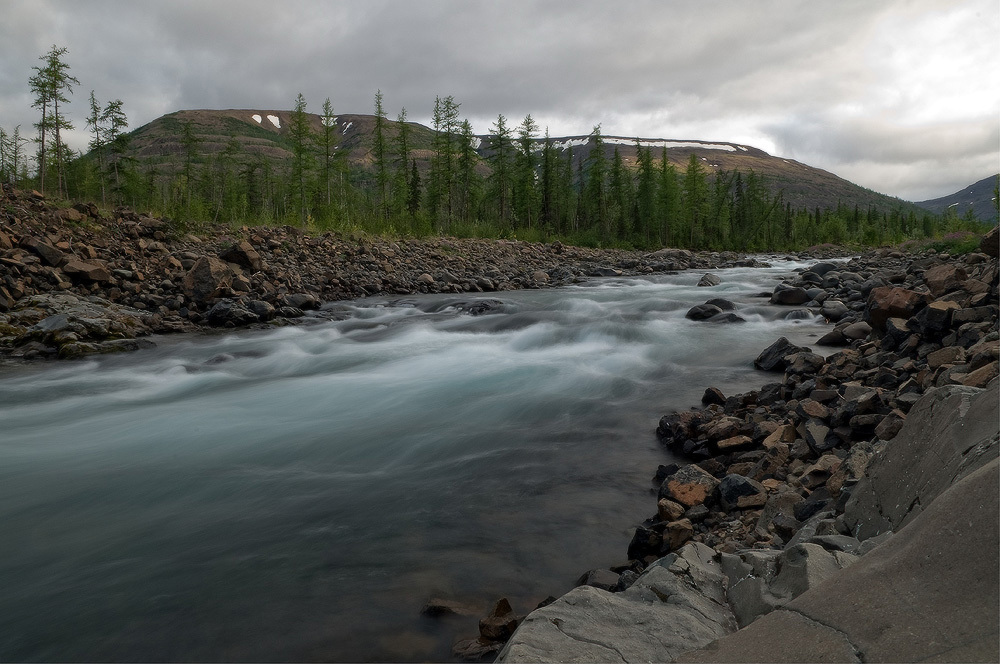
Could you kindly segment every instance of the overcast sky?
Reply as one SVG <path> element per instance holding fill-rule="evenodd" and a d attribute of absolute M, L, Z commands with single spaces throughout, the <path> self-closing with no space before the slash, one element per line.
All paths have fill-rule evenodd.
<path fill-rule="evenodd" d="M 314 113 L 329 96 L 337 113 L 372 113 L 374 93 L 380 89 L 390 119 L 404 106 L 410 119 L 428 124 L 435 97 L 453 95 L 477 133 L 486 133 L 499 112 L 516 125 L 528 113 L 554 136 L 586 134 L 598 123 L 606 135 L 738 142 L 822 168 L 870 189 L 914 201 L 946 195 L 1000 170 L 1000 7 L 997 0 L 754 0 L 750 1 L 586 0 L 351 0 L 322 2 L 305 0 L 2 0 L 0 9 L 0 127 L 32 135 L 36 120 L 26 80 L 52 45 L 66 46 L 71 73 L 79 79 L 68 111 L 78 130 L 70 141 L 78 149 L 86 145 L 85 118 L 90 90 L 102 101 L 121 98 L 133 129 L 171 111 L 200 108 L 290 109 L 300 91 Z"/>

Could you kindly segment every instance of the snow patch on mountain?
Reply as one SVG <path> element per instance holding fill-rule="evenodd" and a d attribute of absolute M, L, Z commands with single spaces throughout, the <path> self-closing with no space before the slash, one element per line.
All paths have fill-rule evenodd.
<path fill-rule="evenodd" d="M 280 130 L 280 121 L 277 115 L 267 115 L 267 119 L 273 124 L 275 128 L 279 128 Z"/>
<path fill-rule="evenodd" d="M 259 124 L 263 123 L 262 122 L 262 116 L 258 114 L 254 114 L 250 117 Z"/>

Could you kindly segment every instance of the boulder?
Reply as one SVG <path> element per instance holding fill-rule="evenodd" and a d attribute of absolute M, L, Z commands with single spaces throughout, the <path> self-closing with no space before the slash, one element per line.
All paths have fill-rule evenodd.
<path fill-rule="evenodd" d="M 804 289 L 800 287 L 791 286 L 787 284 L 780 284 L 775 287 L 770 299 L 772 304 L 789 305 L 799 305 L 807 303 L 812 299 Z"/>
<path fill-rule="evenodd" d="M 708 320 L 715 316 L 723 313 L 722 309 L 717 306 L 709 304 L 704 304 L 700 305 L 697 305 L 688 310 L 685 317 L 691 320 L 700 321 Z"/>
<path fill-rule="evenodd" d="M 835 323 L 839 321 L 851 311 L 842 301 L 835 299 L 828 299 L 823 301 L 821 309 L 821 314 L 830 321 Z"/>
<path fill-rule="evenodd" d="M 713 274 L 708 273 L 703 275 L 697 284 L 698 287 L 709 287 L 716 286 L 721 284 L 721 278 Z"/>
<path fill-rule="evenodd" d="M 516 630 L 520 620 L 515 614 L 507 598 L 500 598 L 488 616 L 480 620 L 479 627 L 481 637 L 488 640 L 497 641 L 506 641 Z"/>
<path fill-rule="evenodd" d="M 198 258 L 183 278 L 182 285 L 185 294 L 198 303 L 215 296 L 220 289 L 230 287 L 235 274 L 226 262 L 218 258 L 202 256 Z"/>
<path fill-rule="evenodd" d="M 758 355 L 754 362 L 754 366 L 759 369 L 766 371 L 784 371 L 788 365 L 787 356 L 801 352 L 808 352 L 809 349 L 792 344 L 787 338 L 781 337 Z"/>
<path fill-rule="evenodd" d="M 231 327 L 247 325 L 261 321 L 260 316 L 237 300 L 226 298 L 217 302 L 206 314 L 206 320 L 210 325 L 218 327 L 227 326 Z"/>
<path fill-rule="evenodd" d="M 704 304 L 713 305 L 719 307 L 723 311 L 735 311 L 737 308 L 736 304 L 728 300 L 721 298 L 713 298 L 709 300 Z"/>
<path fill-rule="evenodd" d="M 576 586 L 590 586 L 605 590 L 610 592 L 617 584 L 619 580 L 619 574 L 614 572 L 609 569 L 595 569 L 587 572 L 580 577 L 577 582 Z"/>
<path fill-rule="evenodd" d="M 885 452 L 872 461 L 865 476 L 856 485 L 846 506 L 844 516 L 847 527 L 862 541 L 887 530 L 897 530 L 908 523 L 938 496 L 958 480 L 997 457 L 1000 446 L 997 439 L 998 422 L 998 381 L 994 380 L 987 389 L 955 385 L 928 390 L 907 414 L 905 423 Z"/>
<path fill-rule="evenodd" d="M 763 506 L 767 499 L 767 491 L 760 483 L 747 477 L 735 474 L 729 474 L 719 483 L 718 490 L 720 502 L 724 511 L 729 511 Z"/>
<path fill-rule="evenodd" d="M 261 270 L 263 266 L 262 260 L 259 254 L 249 242 L 243 240 L 232 245 L 219 253 L 219 258 L 225 261 L 236 264 L 243 268 L 256 272 Z"/>
<path fill-rule="evenodd" d="M 719 389 L 712 387 L 706 389 L 701 401 L 704 404 L 708 405 L 715 404 L 724 406 L 726 402 L 726 398 L 722 392 Z"/>
<path fill-rule="evenodd" d="M 947 293 L 960 288 L 962 284 L 968 277 L 967 273 L 963 268 L 952 263 L 935 266 L 925 271 L 924 276 L 924 281 L 928 288 L 935 297 L 939 297 Z"/>
<path fill-rule="evenodd" d="M 914 315 L 927 304 L 928 298 L 926 294 L 898 287 L 888 286 L 880 286 L 872 289 L 868 297 L 865 312 L 865 318 L 875 331 L 883 332 L 885 323 L 888 318 L 893 317 L 908 319 Z"/>
<path fill-rule="evenodd" d="M 105 283 L 112 280 L 112 276 L 108 269 L 102 265 L 92 263 L 88 263 L 75 259 L 71 259 L 62 266 L 63 272 L 75 280 L 91 283 Z"/>
<path fill-rule="evenodd" d="M 48 243 L 34 237 L 23 238 L 20 245 L 35 254 L 46 264 L 53 267 L 58 267 L 68 258 L 62 251 Z"/>
<path fill-rule="evenodd" d="M 704 503 L 713 493 L 719 484 L 719 480 L 695 464 L 690 464 L 683 467 L 665 479 L 660 488 L 660 497 L 672 500 L 686 507 L 690 507 Z"/>
<path fill-rule="evenodd" d="M 1000 230 L 995 225 L 990 231 L 985 234 L 981 241 L 979 251 L 993 258 L 997 258 L 1000 251 Z"/>
<path fill-rule="evenodd" d="M 688 543 L 679 550 L 650 565 L 630 587 L 619 593 L 611 593 L 585 586 L 576 588 L 554 602 L 529 614 L 501 652 L 497 662 L 669 661 L 683 652 L 702 646 L 736 629 L 737 623 L 726 601 L 724 586 L 725 577 L 712 549 L 697 543 Z"/>
<path fill-rule="evenodd" d="M 941 661 L 1000 662 L 1000 578 L 997 549 L 1000 494 L 997 480 L 1000 464 L 995 457 L 950 486 L 907 526 L 846 568 L 835 572 L 788 603 L 733 634 L 673 659 L 678 662 L 745 662 L 858 661 L 862 652 L 865 661 Z M 729 595 L 732 600 L 739 590 L 731 580 Z M 792 590 L 799 585 L 790 577 L 784 587 Z M 910 450 L 901 449 L 898 456 L 911 456 Z"/>

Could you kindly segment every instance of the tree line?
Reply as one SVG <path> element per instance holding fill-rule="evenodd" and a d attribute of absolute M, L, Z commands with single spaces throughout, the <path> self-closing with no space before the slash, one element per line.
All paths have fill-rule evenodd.
<path fill-rule="evenodd" d="M 349 164 L 330 98 L 325 99 L 316 132 L 303 94 L 296 95 L 287 129 L 282 136 L 290 156 L 283 162 L 248 152 L 234 134 L 223 148 L 209 151 L 190 120 L 170 125 L 180 143 L 180 165 L 168 170 L 150 160 L 143 162 L 133 156 L 122 100 L 101 104 L 91 90 L 86 121 L 91 137 L 87 154 L 73 153 L 62 138 L 72 127 L 65 110 L 78 83 L 65 61 L 66 49 L 53 46 L 27 81 L 40 116 L 36 129 L 34 160 L 25 149 L 30 142 L 17 126 L 10 132 L 0 129 L 0 180 L 39 188 L 46 196 L 99 200 L 105 205 L 127 205 L 193 224 L 208 222 L 294 224 L 320 230 L 335 229 L 411 235 L 439 234 L 565 241 L 580 245 L 649 248 L 671 246 L 698 249 L 757 251 L 789 250 L 822 243 L 880 245 L 966 228 L 975 221 L 896 208 L 889 210 L 841 205 L 832 209 L 796 209 L 754 171 L 708 172 L 694 151 L 682 168 L 672 164 L 664 147 L 658 154 L 637 139 L 634 162 L 623 158 L 617 146 L 609 152 L 598 124 L 581 147 L 561 147 L 528 114 L 516 125 L 500 113 L 484 137 L 477 136 L 453 96 L 435 98 L 428 160 L 415 157 L 414 130 L 403 107 L 394 121 L 387 117 L 381 90 L 374 97 L 374 127 L 368 139 L 368 157 L 363 164 Z"/>

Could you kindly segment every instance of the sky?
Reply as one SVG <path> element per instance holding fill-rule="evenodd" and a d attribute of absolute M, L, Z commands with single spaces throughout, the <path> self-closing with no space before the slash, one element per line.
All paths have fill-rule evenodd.
<path fill-rule="evenodd" d="M 528 114 L 553 136 L 583 135 L 599 124 L 604 135 L 741 143 L 821 168 L 875 191 L 914 201 L 944 196 L 1000 170 L 1000 4 L 995 0 L 761 0 L 745 1 L 689 0 L 340 0 L 0 0 L 0 127 L 33 136 L 39 112 L 32 108 L 28 79 L 52 45 L 68 48 L 65 60 L 78 81 L 67 111 L 76 128 L 67 141 L 77 150 L 87 147 L 85 120 L 91 89 L 101 103 L 120 98 L 132 129 L 182 109 L 290 110 L 299 92 L 316 113 L 328 97 L 337 113 L 371 113 L 379 89 L 390 120 L 405 107 L 408 119 L 429 125 L 435 97 L 452 96 L 476 133 L 485 134 L 501 113 L 515 126 Z"/>

